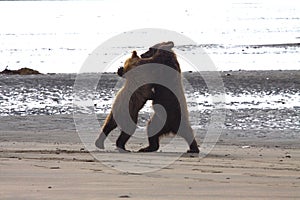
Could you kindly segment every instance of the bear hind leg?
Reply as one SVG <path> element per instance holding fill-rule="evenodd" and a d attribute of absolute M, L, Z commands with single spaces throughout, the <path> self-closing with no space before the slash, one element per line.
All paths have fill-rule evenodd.
<path fill-rule="evenodd" d="M 191 144 L 190 143 L 189 150 L 188 149 L 187 153 L 199 153 L 200 151 L 198 147 L 198 145 L 195 139 L 194 138 Z"/>
<path fill-rule="evenodd" d="M 129 108 L 130 114 L 132 119 L 135 124 L 135 126 L 129 127 L 127 125 L 128 133 L 122 130 L 121 133 L 116 142 L 116 146 L 120 153 L 121 152 L 131 152 L 128 150 L 126 150 L 125 146 L 127 142 L 134 133 L 136 129 L 136 125 L 138 120 L 138 111 L 140 110 L 135 108 L 133 104 L 130 104 L 130 110 Z"/>
<path fill-rule="evenodd" d="M 95 143 L 95 146 L 100 149 L 104 149 L 104 142 L 106 138 L 112 130 L 116 128 L 117 126 L 116 122 L 113 117 L 113 115 L 111 112 L 108 117 L 107 117 L 102 129 L 102 131 L 97 139 Z"/>
<path fill-rule="evenodd" d="M 182 137 L 183 137 L 188 144 L 189 146 L 189 151 L 188 149 L 187 153 L 198 153 L 200 152 L 198 146 L 198 145 L 195 139 L 195 136 L 194 136 L 192 128 L 188 125 L 186 125 L 185 127 L 184 125 L 183 131 L 185 132 L 181 132 L 177 134 Z"/>
<path fill-rule="evenodd" d="M 149 146 L 146 147 L 139 150 L 139 152 L 153 152 L 158 150 L 159 148 L 159 137 L 165 133 L 166 133 L 165 128 L 163 123 L 162 125 L 162 121 L 156 112 L 152 117 L 148 124 L 147 131 Z M 158 128 L 163 126 L 163 127 L 160 131 Z"/>
<path fill-rule="evenodd" d="M 131 136 L 126 133 L 122 131 L 116 142 L 116 146 L 119 152 L 123 153 L 124 152 L 131 152 L 128 150 L 126 150 L 125 146 L 127 142 L 130 138 Z"/>

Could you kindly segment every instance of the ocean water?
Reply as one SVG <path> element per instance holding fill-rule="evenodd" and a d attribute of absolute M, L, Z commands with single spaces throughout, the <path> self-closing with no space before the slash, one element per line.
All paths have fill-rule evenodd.
<path fill-rule="evenodd" d="M 23 67 L 28 67 L 36 69 L 44 73 L 77 73 L 85 60 L 94 49 L 105 41 L 116 35 L 125 32 L 129 34 L 131 30 L 143 28 L 158 28 L 172 30 L 191 38 L 200 45 L 192 46 L 186 45 L 187 54 L 194 48 L 202 48 L 207 52 L 219 71 L 238 70 L 296 70 L 300 69 L 299 45 L 300 41 L 300 7 L 298 1 L 290 0 L 283 1 L 257 0 L 195 1 L 153 1 L 141 10 L 139 1 L 132 1 L 131 4 L 135 4 L 134 10 L 127 2 L 104 0 L 100 1 L 0 1 L 0 70 L 5 68 L 16 69 Z M 134 49 L 128 44 L 123 51 L 129 53 Z M 183 47 L 175 46 L 175 50 Z M 186 66 L 182 66 L 183 70 L 187 69 Z M 171 4 L 173 9 L 168 9 Z M 110 71 L 116 71 L 113 67 Z M 140 48 L 149 48 L 141 46 Z"/>
<path fill-rule="evenodd" d="M 224 84 L 225 98 L 223 107 L 226 111 L 226 117 L 225 126 L 234 129 L 261 129 L 300 130 L 300 71 L 240 71 L 234 72 L 222 72 L 222 77 Z M 74 96 L 73 86 L 76 78 L 76 74 L 56 74 L 54 75 L 35 75 L 23 76 L 15 75 L 11 76 L 5 75 L 0 75 L 0 116 L 18 116 L 41 115 L 71 114 L 75 111 L 73 104 Z M 99 78 L 97 89 L 93 90 L 87 90 L 88 87 L 82 87 L 82 92 L 77 92 L 75 97 L 90 103 L 81 107 L 76 106 L 76 113 L 89 114 L 95 113 L 102 116 L 106 116 L 110 112 L 115 96 L 124 80 L 113 73 L 108 73 L 104 74 L 87 74 L 84 80 L 84 84 L 92 84 Z M 211 95 L 201 74 L 195 73 L 183 73 L 185 83 L 189 83 L 189 87 L 185 88 L 186 97 L 192 125 L 195 128 L 205 128 L 209 123 L 210 116 L 213 110 L 217 107 L 212 101 Z M 146 123 L 153 111 L 150 100 L 140 112 L 140 117 L 141 126 L 145 126 Z"/>
<path fill-rule="evenodd" d="M 0 70 L 27 67 L 38 70 L 46 75 L 24 76 L 10 76 L 0 75 L 0 116 L 16 116 L 72 114 L 74 110 L 73 103 L 73 87 L 76 76 L 85 60 L 95 48 L 112 37 L 121 33 L 130 34 L 131 30 L 143 28 L 153 28 L 173 30 L 194 40 L 198 45 L 187 44 L 183 46 L 175 45 L 174 50 L 184 50 L 187 55 L 200 48 L 206 51 L 218 70 L 222 71 L 222 76 L 225 86 L 225 107 L 227 112 L 225 126 L 231 129 L 259 129 L 300 130 L 300 73 L 300 7 L 298 2 L 293 0 L 279 1 L 264 0 L 188 1 L 160 1 L 154 0 L 142 9 L 138 9 L 141 1 L 134 0 L 130 2 L 134 7 L 130 6 L 127 1 L 117 1 L 104 0 L 100 1 L 0 1 Z M 187 103 L 192 117 L 191 122 L 193 127 L 206 128 L 211 111 L 214 109 L 209 91 L 201 78 L 196 73 L 185 73 L 184 77 L 189 81 L 193 88 L 186 88 Z M 110 111 L 114 96 L 117 92 L 116 83 L 121 80 L 114 74 L 102 74 L 97 90 L 90 91 L 89 95 L 80 98 L 93 100 L 88 109 L 84 108 L 80 111 L 84 113 L 92 112 L 105 115 Z M 148 49 L 144 46 L 133 47 L 129 44 L 123 48 L 125 53 L 129 53 L 134 49 L 139 50 Z M 141 112 L 141 115 L 149 116 L 152 110 L 150 101 Z M 114 73 L 123 61 L 119 61 L 107 70 Z M 90 74 L 87 82 L 97 78 L 98 74 Z M 183 71 L 189 71 L 190 67 L 181 64 Z M 259 71 L 261 70 L 278 70 L 276 71 Z M 58 73 L 53 75 L 46 73 Z"/>

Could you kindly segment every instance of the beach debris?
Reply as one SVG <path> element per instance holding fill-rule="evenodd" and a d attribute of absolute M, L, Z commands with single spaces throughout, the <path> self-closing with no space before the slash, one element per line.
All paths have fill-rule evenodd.
<path fill-rule="evenodd" d="M 51 169 L 60 169 L 60 167 L 56 166 L 52 167 L 49 168 Z"/>
<path fill-rule="evenodd" d="M 81 150 L 79 151 L 85 151 L 85 148 L 83 147 L 79 149 Z"/>
<path fill-rule="evenodd" d="M 289 152 L 285 152 L 285 158 L 291 158 L 291 156 Z"/>
<path fill-rule="evenodd" d="M 130 196 L 128 195 L 120 195 L 119 198 L 130 198 Z"/>

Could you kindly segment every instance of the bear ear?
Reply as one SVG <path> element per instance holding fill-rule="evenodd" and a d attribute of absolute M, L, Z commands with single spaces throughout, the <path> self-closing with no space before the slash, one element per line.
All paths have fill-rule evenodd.
<path fill-rule="evenodd" d="M 164 44 L 160 46 L 160 49 L 166 50 L 170 50 L 174 47 L 174 43 L 171 41 L 169 41 Z"/>
<path fill-rule="evenodd" d="M 133 50 L 131 58 L 135 58 L 138 57 L 137 53 L 138 52 L 134 51 Z"/>
<path fill-rule="evenodd" d="M 174 47 L 174 42 L 172 41 L 168 41 L 167 43 L 166 41 L 166 46 L 170 48 L 170 49 Z"/>

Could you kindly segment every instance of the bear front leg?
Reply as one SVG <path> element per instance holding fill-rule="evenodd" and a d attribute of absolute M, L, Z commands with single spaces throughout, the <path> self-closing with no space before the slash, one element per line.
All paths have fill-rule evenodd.
<path fill-rule="evenodd" d="M 100 149 L 104 149 L 104 142 L 106 138 L 112 130 L 116 128 L 117 126 L 117 125 L 113 117 L 112 111 L 107 117 L 103 126 L 102 131 L 97 139 L 95 143 L 95 146 Z"/>

